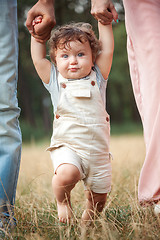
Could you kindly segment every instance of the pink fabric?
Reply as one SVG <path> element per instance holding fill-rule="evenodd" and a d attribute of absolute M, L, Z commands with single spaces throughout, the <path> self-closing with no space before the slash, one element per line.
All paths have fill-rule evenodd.
<path fill-rule="evenodd" d="M 138 193 L 139 201 L 142 202 L 160 200 L 160 0 L 124 0 L 127 36 L 128 36 L 127 42 L 128 56 L 130 68 L 130 73 L 135 97 L 138 109 L 141 116 L 144 130 L 144 135 L 146 147 L 146 157 L 141 172 L 139 182 Z"/>

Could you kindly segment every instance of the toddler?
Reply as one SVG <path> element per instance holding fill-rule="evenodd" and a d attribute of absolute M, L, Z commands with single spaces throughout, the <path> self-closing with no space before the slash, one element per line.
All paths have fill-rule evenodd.
<path fill-rule="evenodd" d="M 105 97 L 108 76 L 111 68 L 114 44 L 112 29 L 112 25 L 103 25 L 98 21 L 99 37 L 99 41 L 96 37 L 90 24 L 86 23 L 72 23 L 56 28 L 52 33 L 49 43 L 49 47 L 51 62 L 46 58 L 46 48 L 45 43 L 37 42 L 32 36 L 31 41 L 31 53 L 34 65 L 39 76 L 50 93 L 54 109 L 53 134 L 51 140 L 51 144 L 48 149 L 51 153 L 51 157 L 54 167 L 54 174 L 52 182 L 53 191 L 56 198 L 59 221 L 64 223 L 69 222 L 72 216 L 72 212 L 70 196 L 71 190 L 74 188 L 78 181 L 83 180 L 87 202 L 85 211 L 83 213 L 82 218 L 82 222 L 91 221 L 97 212 L 101 212 L 106 202 L 107 193 L 111 191 L 111 166 L 109 153 L 110 120 L 108 114 L 105 109 L 106 104 Z M 41 24 L 41 17 L 37 17 L 32 25 Z"/>

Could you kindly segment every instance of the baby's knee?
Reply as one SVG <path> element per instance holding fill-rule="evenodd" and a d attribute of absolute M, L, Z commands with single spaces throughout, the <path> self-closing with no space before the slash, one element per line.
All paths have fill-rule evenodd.
<path fill-rule="evenodd" d="M 59 180 L 63 186 L 70 184 L 76 184 L 80 179 L 80 173 L 77 167 L 71 164 L 64 164 L 60 166 L 59 166 L 57 170 L 56 169 L 56 174 Z"/>

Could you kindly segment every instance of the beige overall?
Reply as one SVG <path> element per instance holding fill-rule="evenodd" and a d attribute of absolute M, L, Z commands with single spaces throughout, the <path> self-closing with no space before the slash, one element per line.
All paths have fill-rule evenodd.
<path fill-rule="evenodd" d="M 58 82 L 60 87 L 59 94 L 59 101 L 53 126 L 53 133 L 51 141 L 51 145 L 48 150 L 52 151 L 51 156 L 54 163 L 55 172 L 59 165 L 66 163 L 70 163 L 75 165 L 79 168 L 83 181 L 88 188 L 97 193 L 105 193 L 110 191 L 111 187 L 111 166 L 109 154 L 109 141 L 110 129 L 109 116 L 106 111 L 101 97 L 96 78 L 96 73 L 92 70 L 90 75 L 82 79 L 65 79 L 59 73 Z M 70 159 L 67 160 L 67 151 L 65 154 L 65 149 L 71 150 Z"/>

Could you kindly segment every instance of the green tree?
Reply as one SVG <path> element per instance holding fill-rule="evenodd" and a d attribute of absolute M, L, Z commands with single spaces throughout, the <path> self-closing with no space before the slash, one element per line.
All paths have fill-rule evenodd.
<path fill-rule="evenodd" d="M 115 24 L 113 29 L 114 33 L 114 37 L 115 45 L 113 61 L 111 72 L 109 78 L 107 92 L 107 106 L 113 122 L 139 121 L 140 119 L 135 102 L 132 89 L 129 71 L 128 61 L 127 57 L 126 44 L 127 39 L 125 27 L 124 22 L 120 22 L 120 23 L 116 25 Z"/>

